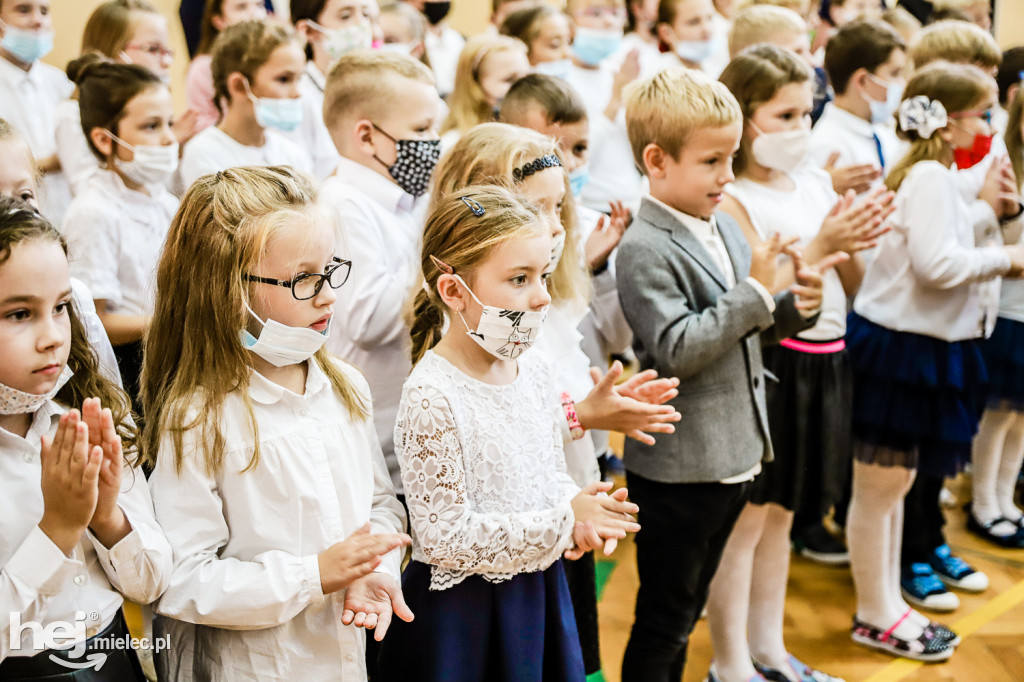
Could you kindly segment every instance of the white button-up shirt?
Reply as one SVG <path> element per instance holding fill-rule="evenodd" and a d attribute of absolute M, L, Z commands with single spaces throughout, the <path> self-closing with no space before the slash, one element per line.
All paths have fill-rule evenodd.
<path fill-rule="evenodd" d="M 984 284 L 1005 273 L 1010 267 L 1010 258 L 1000 246 L 976 247 L 975 231 L 970 208 L 958 189 L 957 170 L 933 161 L 922 161 L 913 167 L 902 182 L 895 201 L 896 209 L 891 218 L 892 231 L 883 236 L 867 269 L 854 304 L 855 312 L 876 323 L 896 331 L 918 333 L 951 342 L 983 337 L 995 320 L 989 320 L 991 288 Z"/>
<path fill-rule="evenodd" d="M 299 171 L 312 173 L 312 162 L 307 151 L 274 130 L 265 130 L 265 143 L 261 146 L 252 146 L 241 144 L 215 126 L 211 126 L 192 138 L 185 146 L 180 166 L 180 176 L 185 190 L 199 177 L 234 167 L 288 165 Z"/>
<path fill-rule="evenodd" d="M 148 486 L 142 472 L 126 468 L 122 480 L 122 490 L 118 503 L 134 530 L 108 550 L 88 530 L 69 558 L 37 527 L 45 511 L 41 487 L 40 439 L 45 434 L 54 434 L 64 408 L 51 399 L 35 412 L 29 431 L 24 438 L 0 428 L 0 615 L 0 658 L 34 655 L 32 629 L 23 628 L 19 649 L 12 650 L 9 614 L 20 613 L 22 626 L 31 621 L 43 626 L 58 621 L 75 624 L 77 611 L 85 614 L 86 636 L 92 636 L 110 624 L 123 603 L 122 595 L 136 602 L 149 603 L 158 597 L 167 585 L 172 567 L 171 548 L 155 520 Z"/>
<path fill-rule="evenodd" d="M 834 164 L 838 167 L 867 164 L 883 167 L 887 173 L 905 151 L 905 147 L 896 136 L 893 126 L 875 125 L 831 103 L 826 104 L 823 113 L 811 132 L 810 162 L 819 167 L 824 167 L 832 153 L 839 152 L 839 157 Z M 884 181 L 881 176 L 874 181 L 872 188 L 881 186 Z"/>
<path fill-rule="evenodd" d="M 326 78 L 313 61 L 308 61 L 303 75 L 299 83 L 299 88 L 303 106 L 303 121 L 293 132 L 282 134 L 297 145 L 301 147 L 309 154 L 312 161 L 312 171 L 315 177 L 322 180 L 332 174 L 337 166 L 339 154 L 330 136 L 323 118 L 324 92 Z"/>
<path fill-rule="evenodd" d="M 90 179 L 100 171 L 100 162 L 91 149 L 81 126 L 80 108 L 78 100 L 66 100 L 58 105 L 56 113 L 56 129 L 57 151 L 63 172 L 70 182 L 72 194 L 76 196 L 86 191 Z"/>
<path fill-rule="evenodd" d="M 149 315 L 152 310 L 155 271 L 169 227 L 178 206 L 178 200 L 161 185 L 147 185 L 148 194 L 128 189 L 118 175 L 112 171 L 100 170 L 89 182 L 88 189 L 74 200 L 68 210 L 62 229 L 69 242 L 71 274 L 87 284 L 95 300 L 107 300 L 110 312 L 132 315 Z"/>
<path fill-rule="evenodd" d="M 423 199 L 418 202 L 390 179 L 349 159 L 340 157 L 337 172 L 324 182 L 321 195 L 336 207 L 340 215 L 340 233 L 337 243 L 342 256 L 353 261 L 350 279 L 339 291 L 334 313 L 345 323 L 335 325 L 327 344 L 332 353 L 348 361 L 361 371 L 371 385 L 377 431 L 395 489 L 401 493 L 401 476 L 394 450 L 393 432 L 403 384 L 411 369 L 409 330 L 403 318 L 405 307 L 419 278 Z"/>
<path fill-rule="evenodd" d="M 259 462 L 247 472 L 256 442 L 244 396 L 238 390 L 225 397 L 219 427 L 225 441 L 221 471 L 213 476 L 205 468 L 206 453 L 194 432 L 185 433 L 183 469 L 176 471 L 170 436 L 164 440 L 150 481 L 157 516 L 174 551 L 175 565 L 169 588 L 154 609 L 163 617 L 154 631 L 171 635 L 171 647 L 159 664 L 166 679 L 235 682 L 255 680 L 365 680 L 364 631 L 341 623 L 345 591 L 323 595 L 317 555 L 370 521 L 374 534 L 404 531 L 404 511 L 393 493 L 371 420 L 353 422 L 324 372 L 310 361 L 304 395 L 297 395 L 253 371 L 247 395 L 258 425 Z M 368 403 L 369 389 L 364 379 L 349 366 L 336 364 Z M 394 550 L 377 569 L 399 580 L 401 550 Z"/>
<path fill-rule="evenodd" d="M 39 160 L 49 157 L 57 151 L 55 132 L 56 128 L 56 113 L 58 105 L 69 98 L 74 90 L 74 86 L 60 70 L 48 64 L 40 62 L 34 63 L 27 72 L 0 56 L 0 118 L 7 120 L 26 141 L 34 156 Z M 58 171 L 42 176 L 40 183 L 40 206 L 43 213 L 55 224 L 59 224 L 71 198 L 70 186 L 64 172 Z"/>

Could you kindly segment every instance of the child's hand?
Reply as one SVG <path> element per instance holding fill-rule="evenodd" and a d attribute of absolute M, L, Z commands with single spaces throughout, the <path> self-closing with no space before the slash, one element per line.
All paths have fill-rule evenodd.
<path fill-rule="evenodd" d="M 79 542 L 95 511 L 98 495 L 98 481 L 103 455 L 101 447 L 89 447 L 89 427 L 80 420 L 78 410 L 73 410 L 61 416 L 55 437 L 43 436 L 41 451 L 41 485 L 44 503 L 44 512 L 38 526 L 65 555 L 69 555 Z"/>
<path fill-rule="evenodd" d="M 187 142 L 193 138 L 197 132 L 199 117 L 197 110 L 187 109 L 181 115 L 176 117 L 174 122 L 171 127 L 179 144 L 181 149 L 183 150 Z"/>
<path fill-rule="evenodd" d="M 586 486 L 571 502 L 577 524 L 574 530 L 574 539 L 578 545 L 569 552 L 580 550 L 577 555 L 582 556 L 583 552 L 604 546 L 606 556 L 614 550 L 615 544 L 606 541 L 625 538 L 627 532 L 636 532 L 641 528 L 632 515 L 639 511 L 639 506 L 627 501 L 628 492 L 625 488 L 621 488 L 611 495 L 606 494 L 612 484 L 608 482 L 596 482 Z"/>
<path fill-rule="evenodd" d="M 84 400 L 82 411 L 82 420 L 88 427 L 90 448 L 99 447 L 103 454 L 98 481 L 98 498 L 96 508 L 89 526 L 93 533 L 105 547 L 110 548 L 131 532 L 131 526 L 118 504 L 121 487 L 124 462 L 121 441 L 114 426 L 112 414 L 108 408 L 102 408 L 98 397 Z"/>
<path fill-rule="evenodd" d="M 884 222 L 895 209 L 893 202 L 895 194 L 882 188 L 878 188 L 858 203 L 855 194 L 852 190 L 841 196 L 823 222 L 819 235 L 813 241 L 822 255 L 841 250 L 851 254 L 876 246 L 879 238 L 891 229 Z M 809 248 L 809 258 L 813 258 L 813 249 Z"/>
<path fill-rule="evenodd" d="M 610 205 L 611 211 L 610 217 L 602 215 L 593 231 L 585 244 L 585 252 L 588 265 L 592 271 L 600 269 L 605 266 L 611 253 L 618 245 L 631 220 L 631 214 L 621 201 L 611 201 Z"/>
<path fill-rule="evenodd" d="M 401 588 L 392 577 L 381 573 L 371 573 L 352 582 L 345 595 L 342 618 L 342 623 L 346 625 L 353 624 L 357 627 L 376 630 L 374 638 L 379 643 L 385 636 L 393 615 L 397 616 L 404 621 L 411 622 L 415 616 L 405 602 Z"/>
<path fill-rule="evenodd" d="M 648 369 L 634 375 L 624 382 L 615 386 L 615 390 L 622 396 L 653 405 L 662 405 L 676 397 L 678 393 L 677 388 L 680 382 L 678 378 L 659 378 L 656 370 Z M 598 383 L 601 377 L 599 372 L 592 368 L 591 372 L 593 380 Z"/>
<path fill-rule="evenodd" d="M 1024 246 L 1019 245 L 1003 246 L 1005 252 L 1009 255 L 1011 262 L 1011 267 L 1005 276 L 1009 278 L 1019 278 L 1024 277 Z"/>
<path fill-rule="evenodd" d="M 592 368 L 591 373 L 596 385 L 584 400 L 576 404 L 577 415 L 583 428 L 617 431 L 648 445 L 654 444 L 654 438 L 648 433 L 674 433 L 673 423 L 680 420 L 681 416 L 673 407 L 666 405 L 650 404 L 619 393 L 615 385 L 623 370 L 621 363 L 616 361 L 605 375 L 601 378 L 600 371 Z"/>
<path fill-rule="evenodd" d="M 823 168 L 830 174 L 834 190 L 840 195 L 844 195 L 849 191 L 859 194 L 868 190 L 873 182 L 882 175 L 882 168 L 875 164 L 862 164 L 839 167 L 835 165 L 840 156 L 840 152 L 833 152 Z"/>
<path fill-rule="evenodd" d="M 769 239 L 758 244 L 752 248 L 752 256 L 750 270 L 750 275 L 770 292 L 775 292 L 775 281 L 778 268 L 778 258 L 785 250 L 793 245 L 798 241 L 798 237 L 793 237 L 782 240 L 778 233 L 774 233 Z"/>
<path fill-rule="evenodd" d="M 805 265 L 798 250 L 791 248 L 787 248 L 786 252 L 793 260 L 796 283 L 790 287 L 796 298 L 795 308 L 806 313 L 814 312 L 821 307 L 823 296 L 823 274 L 829 269 L 840 263 L 844 262 L 850 258 L 849 254 L 842 252 L 835 252 L 823 258 L 813 265 Z"/>
<path fill-rule="evenodd" d="M 343 541 L 333 545 L 318 555 L 319 568 L 323 593 L 328 594 L 341 590 L 375 570 L 388 552 L 411 543 L 411 538 L 404 533 L 370 534 L 370 523 L 368 522 Z"/>
<path fill-rule="evenodd" d="M 634 81 L 640 75 L 640 66 L 639 51 L 635 48 L 629 51 L 616 73 L 613 80 L 613 96 L 620 96 L 625 86 Z"/>
<path fill-rule="evenodd" d="M 986 175 L 979 197 L 991 206 L 998 218 L 1002 219 L 1017 214 L 1019 210 L 1020 196 L 1017 190 L 1017 186 L 1011 163 L 1006 155 L 994 159 Z"/>

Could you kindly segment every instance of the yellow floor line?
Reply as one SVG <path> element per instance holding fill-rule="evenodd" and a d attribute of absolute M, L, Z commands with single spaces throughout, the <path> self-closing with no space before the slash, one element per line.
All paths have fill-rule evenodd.
<path fill-rule="evenodd" d="M 953 624 L 952 628 L 965 639 L 986 624 L 998 618 L 1024 601 L 1024 580 L 994 598 L 978 609 Z M 880 671 L 868 678 L 863 682 L 895 682 L 908 676 L 925 664 L 920 662 L 904 659 L 900 659 L 890 663 Z"/>

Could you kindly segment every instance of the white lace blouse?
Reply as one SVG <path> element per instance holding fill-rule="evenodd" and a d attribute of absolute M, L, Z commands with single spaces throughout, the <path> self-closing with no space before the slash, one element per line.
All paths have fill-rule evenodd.
<path fill-rule="evenodd" d="M 412 559 L 431 565 L 431 590 L 442 590 L 461 582 L 473 573 L 493 582 L 507 581 L 517 574 L 547 569 L 571 546 L 574 517 L 570 502 L 580 490 L 566 472 L 560 432 L 552 402 L 554 391 L 549 368 L 538 354 L 528 354 L 519 359 L 518 377 L 509 385 L 487 385 L 468 376 L 430 350 L 405 382 L 395 430 L 396 453 L 401 467 L 413 541 Z"/>

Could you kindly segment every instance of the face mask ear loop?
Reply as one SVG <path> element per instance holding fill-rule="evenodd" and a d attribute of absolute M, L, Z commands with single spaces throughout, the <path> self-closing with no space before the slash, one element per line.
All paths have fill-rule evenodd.
<path fill-rule="evenodd" d="M 266 326 L 267 322 L 260 318 L 253 310 L 250 306 L 248 302 L 247 297 L 243 297 L 243 304 L 250 315 L 257 321 L 261 324 L 261 328 Z"/>

